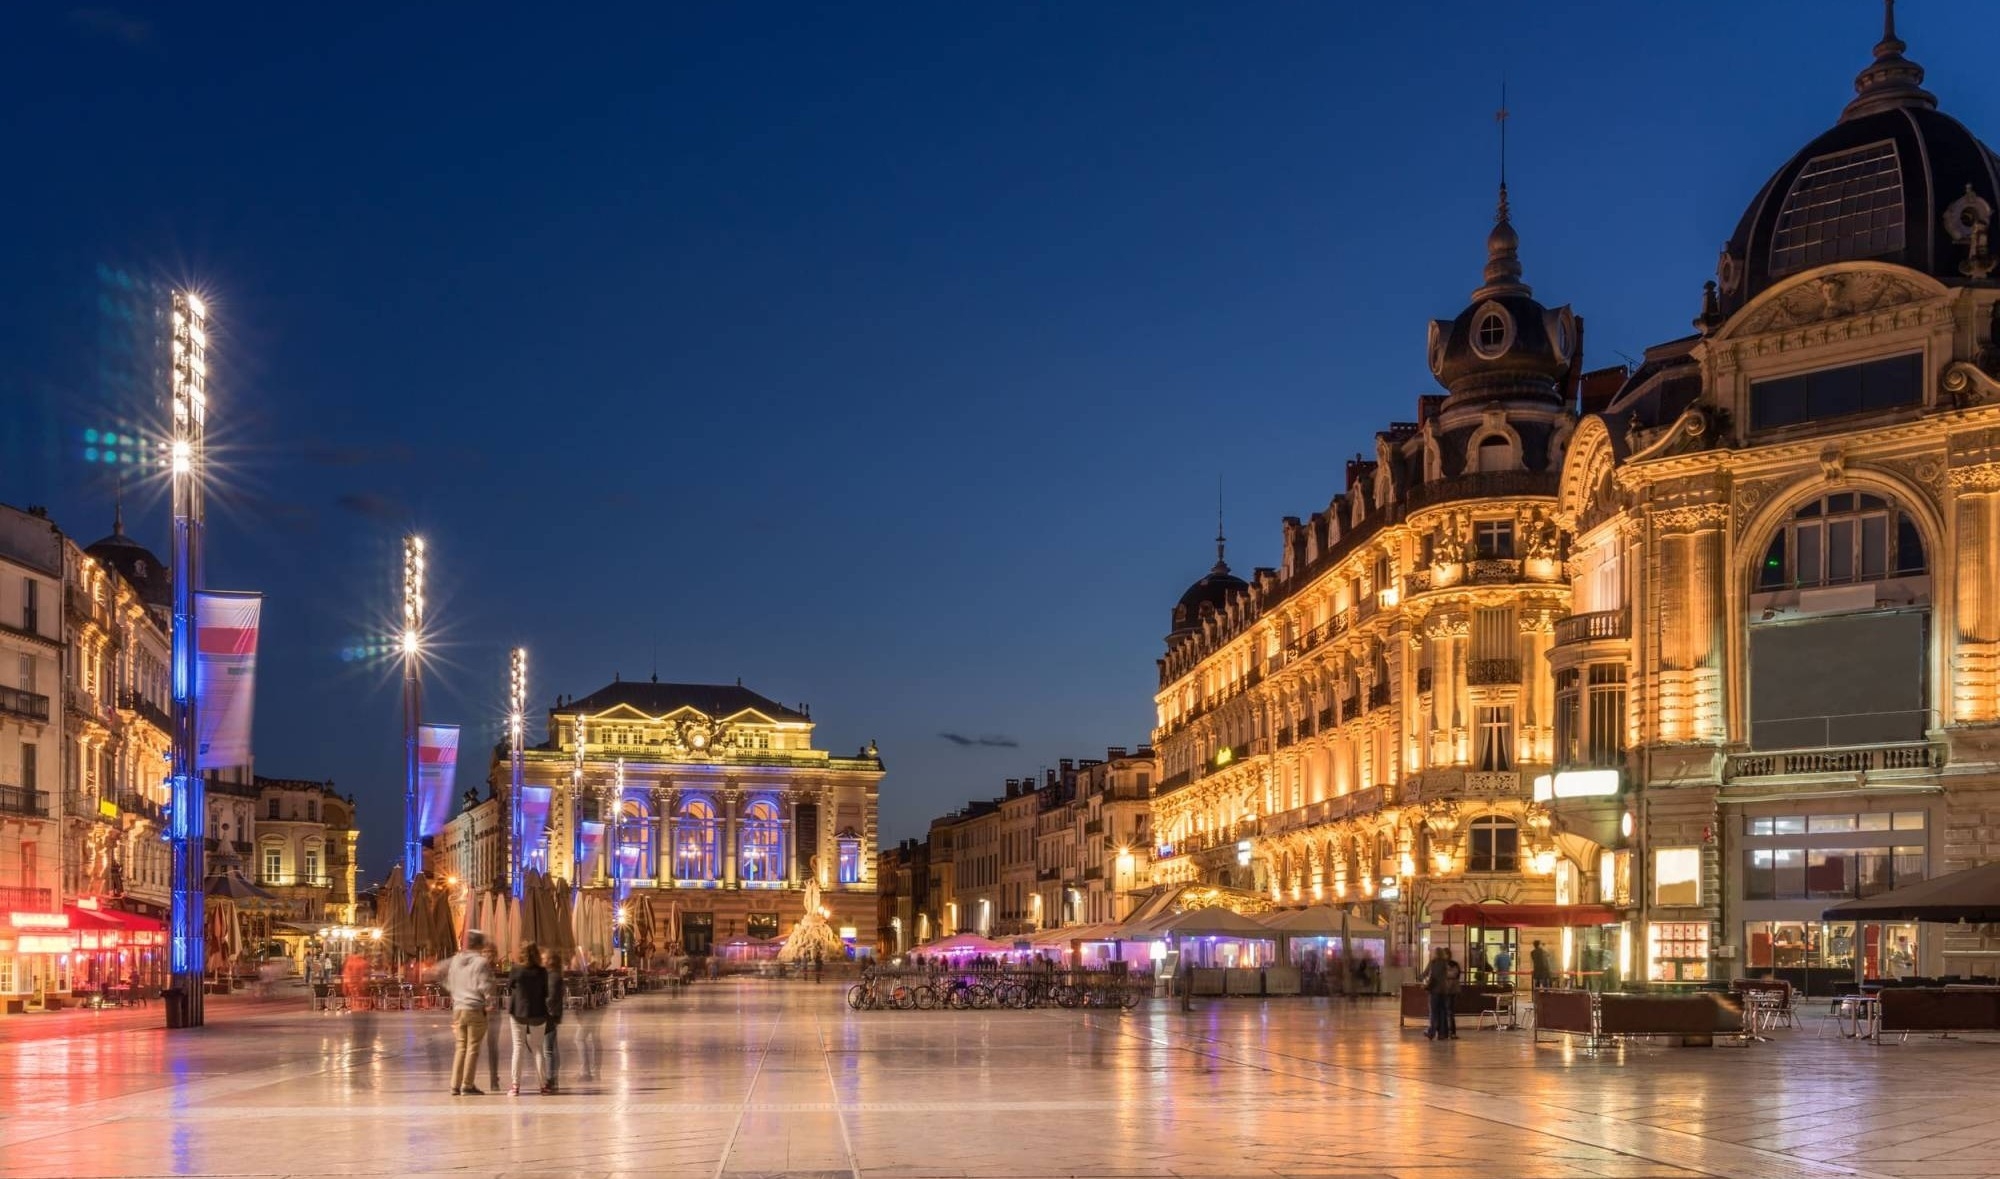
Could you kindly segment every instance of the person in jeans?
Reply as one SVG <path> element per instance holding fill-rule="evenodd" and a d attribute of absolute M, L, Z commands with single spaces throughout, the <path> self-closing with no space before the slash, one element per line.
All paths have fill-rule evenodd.
<path fill-rule="evenodd" d="M 547 964 L 547 1003 L 548 1017 L 543 1036 L 543 1093 L 553 1093 L 557 1091 L 559 1057 L 557 1039 L 557 1032 L 563 1018 L 566 994 L 565 975 L 559 962 L 552 957 Z"/>
<path fill-rule="evenodd" d="M 513 1030 L 513 1047 L 509 1095 L 518 1096 L 524 1056 L 533 1064 L 541 1093 L 551 1092 L 543 1071 L 542 1060 L 543 1045 L 531 1043 L 531 1038 L 541 1035 L 549 1020 L 548 994 L 549 990 L 548 972 L 543 965 L 539 947 L 532 942 L 522 945 L 509 975 L 509 1013 Z"/>
<path fill-rule="evenodd" d="M 488 1031 L 488 1009 L 493 997 L 495 977 L 485 951 L 486 939 L 482 931 L 467 931 L 464 949 L 444 963 L 437 973 L 451 998 L 454 1053 L 451 1080 L 451 1095 L 479 1095 L 484 1092 L 474 1085 L 479 1048 Z"/>

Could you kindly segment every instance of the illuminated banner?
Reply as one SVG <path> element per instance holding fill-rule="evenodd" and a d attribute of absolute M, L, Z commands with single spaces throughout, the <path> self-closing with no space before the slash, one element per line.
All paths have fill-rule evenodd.
<path fill-rule="evenodd" d="M 195 595 L 197 637 L 195 693 L 198 704 L 198 768 L 205 770 L 251 765 L 256 652 L 261 608 L 261 594 L 212 591 L 198 591 Z"/>
<path fill-rule="evenodd" d="M 421 724 L 418 733 L 418 836 L 438 835 L 450 817 L 456 793 L 455 781 L 460 731 L 458 725 Z"/>
<path fill-rule="evenodd" d="M 551 808 L 552 792 L 548 787 L 523 786 L 519 803 L 522 814 L 522 844 L 518 851 L 521 868 L 532 868 L 545 873 L 548 869 L 546 848 L 548 816 Z"/>

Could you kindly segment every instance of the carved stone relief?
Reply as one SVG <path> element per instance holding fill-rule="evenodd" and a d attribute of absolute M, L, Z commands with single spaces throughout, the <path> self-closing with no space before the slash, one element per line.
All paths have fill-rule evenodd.
<path fill-rule="evenodd" d="M 1734 334 L 1759 334 L 1778 331 L 1869 312 L 1926 299 L 1927 293 L 1906 279 L 1886 272 L 1868 271 L 1857 273 L 1832 273 L 1798 285 L 1751 314 Z"/>

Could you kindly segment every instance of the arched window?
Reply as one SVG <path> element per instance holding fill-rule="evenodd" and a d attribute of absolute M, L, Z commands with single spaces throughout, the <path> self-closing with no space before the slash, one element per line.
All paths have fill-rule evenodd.
<path fill-rule="evenodd" d="M 741 879 L 746 882 L 768 882 L 781 880 L 785 877 L 784 833 L 778 808 L 772 800 L 761 798 L 751 802 L 744 810 L 741 837 Z"/>
<path fill-rule="evenodd" d="M 1767 591 L 1870 582 L 1925 574 L 1927 567 L 1921 535 L 1911 517 L 1880 496 L 1858 492 L 1844 492 L 1819 497 L 1801 506 L 1772 539 L 1758 573 L 1757 589 Z"/>
<path fill-rule="evenodd" d="M 683 802 L 675 819 L 673 837 L 675 879 L 685 881 L 711 881 L 720 878 L 721 859 L 718 816 L 714 803 L 704 796 L 693 796 Z"/>
<path fill-rule="evenodd" d="M 1518 869 L 1519 831 L 1515 823 L 1502 817 L 1489 815 L 1473 820 L 1469 827 L 1468 872 L 1512 872 Z"/>
<path fill-rule="evenodd" d="M 837 834 L 837 882 L 843 884 L 859 884 L 862 879 L 861 842 L 852 828 L 844 828 Z"/>
<path fill-rule="evenodd" d="M 614 839 L 617 855 L 615 873 L 621 880 L 652 879 L 656 874 L 654 832 L 644 805 L 638 801 L 629 799 L 620 804 L 616 812 L 618 828 Z"/>

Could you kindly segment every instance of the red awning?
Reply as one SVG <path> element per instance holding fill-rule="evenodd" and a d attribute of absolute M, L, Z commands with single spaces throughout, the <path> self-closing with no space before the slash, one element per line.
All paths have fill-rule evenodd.
<path fill-rule="evenodd" d="M 1556 928 L 1618 924 L 1622 919 L 1616 910 L 1607 906 L 1590 904 L 1571 905 L 1482 903 L 1478 904 L 1455 904 L 1446 908 L 1436 923 L 1449 926 Z"/>
<path fill-rule="evenodd" d="M 69 928 L 73 930 L 116 931 L 128 928 L 107 911 L 98 909 L 69 905 L 64 910 L 69 922 Z"/>

